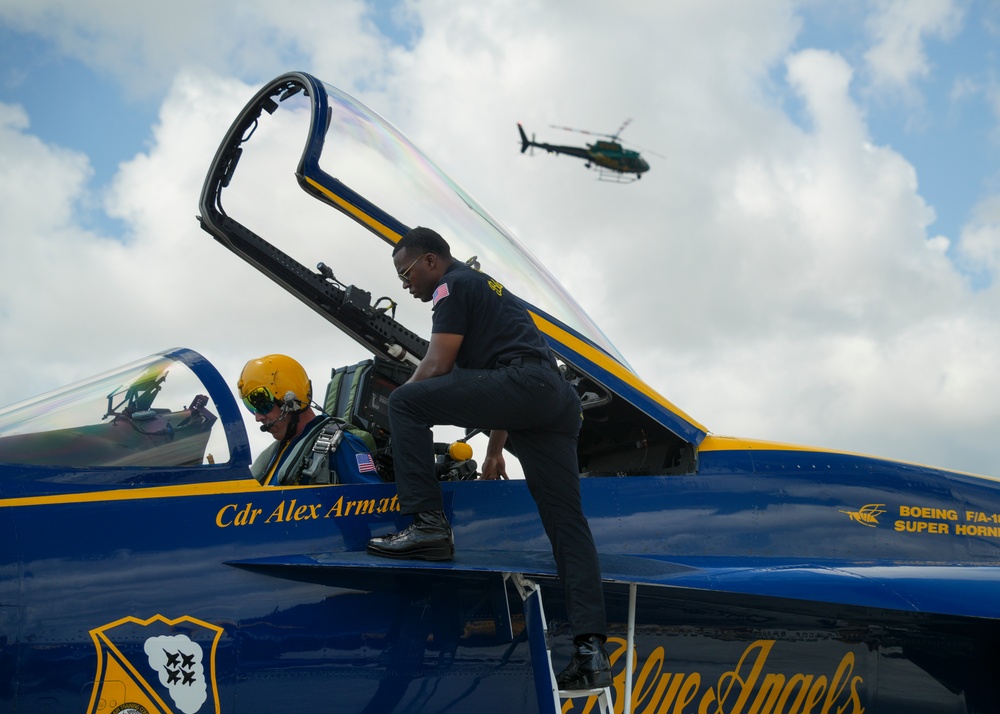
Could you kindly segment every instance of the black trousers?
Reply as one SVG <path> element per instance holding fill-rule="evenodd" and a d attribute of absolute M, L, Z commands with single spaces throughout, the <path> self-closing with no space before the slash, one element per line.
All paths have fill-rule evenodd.
<path fill-rule="evenodd" d="M 599 563 L 591 531 L 582 510 L 577 455 L 577 441 L 582 419 L 580 399 L 565 378 L 546 362 L 491 369 L 454 369 L 449 374 L 400 386 L 390 394 L 389 411 L 394 467 L 402 514 L 443 509 L 441 490 L 434 468 L 432 425 L 445 425 L 507 431 L 511 445 L 522 466 L 528 488 L 537 505 L 544 528 L 552 546 L 558 573 L 566 592 L 566 604 L 573 635 L 593 634 L 606 635 L 607 625 Z"/>

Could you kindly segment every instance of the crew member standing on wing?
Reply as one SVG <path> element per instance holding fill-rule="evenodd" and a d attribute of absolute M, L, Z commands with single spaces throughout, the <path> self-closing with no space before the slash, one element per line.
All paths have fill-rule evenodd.
<path fill-rule="evenodd" d="M 566 593 L 566 603 L 575 646 L 572 662 L 556 678 L 561 690 L 610 686 L 611 674 L 605 644 L 607 627 L 599 563 L 591 531 L 582 510 L 576 449 L 582 417 L 579 396 L 558 370 L 546 342 L 521 303 L 496 280 L 453 259 L 447 241 L 429 228 L 414 228 L 395 247 L 392 258 L 399 278 L 417 300 L 433 303 L 432 337 L 426 354 L 408 382 L 393 391 L 388 402 L 394 466 L 401 512 L 415 516 L 412 524 L 402 532 L 371 539 L 367 552 L 384 557 L 448 560 L 455 554 L 451 528 L 443 510 L 443 498 L 434 467 L 432 425 L 443 424 L 492 430 L 483 471 L 486 478 L 502 474 L 502 449 L 508 438 L 522 465 L 527 485 L 537 505 Z"/>

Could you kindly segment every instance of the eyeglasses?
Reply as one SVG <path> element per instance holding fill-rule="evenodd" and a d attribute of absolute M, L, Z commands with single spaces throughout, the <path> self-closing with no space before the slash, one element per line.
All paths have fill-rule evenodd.
<path fill-rule="evenodd" d="M 419 256 L 403 271 L 397 274 L 397 276 L 404 284 L 409 280 L 408 276 L 411 271 L 416 264 L 424 257 L 430 253 L 424 253 Z"/>
<path fill-rule="evenodd" d="M 273 409 L 278 400 L 274 396 L 267 387 L 262 386 L 255 389 L 241 398 L 247 409 L 253 414 L 267 414 Z"/>

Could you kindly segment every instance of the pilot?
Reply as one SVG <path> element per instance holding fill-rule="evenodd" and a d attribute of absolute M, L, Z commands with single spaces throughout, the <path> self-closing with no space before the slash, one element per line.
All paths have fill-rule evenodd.
<path fill-rule="evenodd" d="M 240 397 L 263 431 L 271 434 L 275 441 L 259 454 L 251 466 L 251 472 L 262 485 L 289 485 L 319 483 L 381 483 L 364 435 L 341 420 L 313 410 L 311 382 L 304 369 L 296 360 L 282 354 L 272 354 L 246 362 L 237 385 Z"/>
<path fill-rule="evenodd" d="M 605 645 L 607 626 L 599 562 L 591 531 L 582 510 L 576 444 L 582 420 L 580 397 L 559 371 L 546 342 L 522 304 L 496 280 L 452 258 L 448 243 L 432 229 L 418 227 L 408 232 L 396 245 L 392 257 L 399 279 L 415 298 L 432 304 L 432 334 L 427 352 L 408 382 L 394 390 L 389 399 L 389 413 L 398 496 L 402 514 L 413 514 L 413 523 L 401 532 L 370 539 L 367 552 L 383 557 L 449 560 L 454 554 L 452 530 L 443 510 L 443 498 L 434 467 L 431 426 L 444 424 L 491 430 L 482 476 L 488 480 L 505 476 L 502 450 L 508 439 L 523 468 L 526 483 L 537 505 L 566 593 L 566 602 L 575 648 L 571 662 L 556 678 L 561 690 L 610 686 L 612 679 Z"/>

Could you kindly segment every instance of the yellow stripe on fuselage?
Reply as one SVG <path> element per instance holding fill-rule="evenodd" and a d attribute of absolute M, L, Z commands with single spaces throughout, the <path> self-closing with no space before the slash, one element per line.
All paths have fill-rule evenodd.
<path fill-rule="evenodd" d="M 354 205 L 349 203 L 339 196 L 306 175 L 306 182 L 319 191 L 338 207 L 359 222 L 391 242 L 395 244 L 400 240 L 401 236 Z"/>
<path fill-rule="evenodd" d="M 954 474 L 992 481 L 1000 482 L 1000 478 L 986 475 L 932 466 L 917 462 L 901 461 L 896 459 L 840 450 L 734 437 L 712 435 L 708 435 L 698 447 L 698 452 L 749 451 L 773 451 L 802 452 L 820 454 L 833 454 L 870 459 Z"/>
<path fill-rule="evenodd" d="M 770 451 L 805 451 L 821 453 L 838 453 L 845 454 L 850 453 L 826 449 L 819 449 L 812 447 L 784 443 L 724 436 L 708 435 L 699 446 L 699 451 L 705 452 L 710 451 L 742 451 L 747 450 Z"/>
<path fill-rule="evenodd" d="M 571 349 L 621 380 L 698 429 L 706 433 L 707 429 L 658 393 L 617 361 L 551 322 L 529 310 L 530 314 L 539 330 Z"/>
<path fill-rule="evenodd" d="M 260 492 L 262 487 L 255 479 L 241 479 L 239 480 L 168 486 L 144 487 L 78 493 L 10 498 L 0 500 L 0 508 L 45 505 L 135 500 L 157 498 L 167 498 Z"/>

